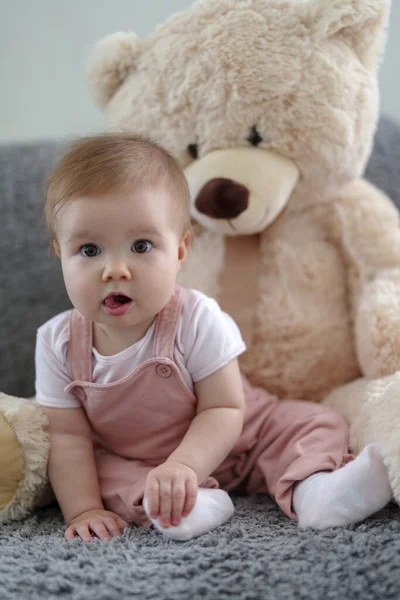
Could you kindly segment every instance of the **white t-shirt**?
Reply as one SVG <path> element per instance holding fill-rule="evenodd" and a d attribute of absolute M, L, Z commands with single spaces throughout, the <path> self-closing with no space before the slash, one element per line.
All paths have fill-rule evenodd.
<path fill-rule="evenodd" d="M 184 290 L 184 296 L 182 310 L 178 325 L 173 357 L 188 387 L 193 391 L 193 382 L 197 382 L 210 375 L 244 352 L 246 348 L 238 327 L 231 317 L 222 311 L 215 301 L 196 290 Z M 69 319 L 71 310 L 68 310 L 52 318 L 38 329 L 36 349 L 36 399 L 40 404 L 51 407 L 66 408 L 81 407 L 79 401 L 71 394 L 63 391 L 72 381 L 68 366 Z M 154 322 L 144 337 L 133 345 L 119 353 L 111 356 L 100 355 L 93 347 L 93 383 L 104 384 L 118 381 L 127 376 L 143 362 L 153 357 Z"/>

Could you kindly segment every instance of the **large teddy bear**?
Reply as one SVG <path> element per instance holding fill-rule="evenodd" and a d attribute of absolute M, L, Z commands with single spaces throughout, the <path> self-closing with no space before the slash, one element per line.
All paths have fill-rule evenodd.
<path fill-rule="evenodd" d="M 194 242 L 180 282 L 214 296 L 239 324 L 249 348 L 240 363 L 250 380 L 282 398 L 312 399 L 337 407 L 350 422 L 350 448 L 356 453 L 369 441 L 381 442 L 396 501 L 400 501 L 400 235 L 397 209 L 384 194 L 361 178 L 370 152 L 378 114 L 377 68 L 383 50 L 390 0 L 200 0 L 185 11 L 174 15 L 145 41 L 130 33 L 116 33 L 99 42 L 89 64 L 88 81 L 95 100 L 107 113 L 111 129 L 144 133 L 170 150 L 186 170 L 193 201 Z M 33 481 L 29 474 L 6 506 L 0 506 L 0 519 L 22 516 L 37 502 L 38 494 L 43 490 L 48 441 L 44 423 L 33 426 L 33 434 L 41 434 L 45 449 L 34 474 L 37 484 L 29 497 L 23 485 Z M 16 409 L 12 398 L 0 397 L 0 412 L 14 429 L 32 407 L 22 403 Z M 25 440 L 18 438 L 28 465 L 30 433 Z M 0 488 L 8 481 L 0 471 Z"/>

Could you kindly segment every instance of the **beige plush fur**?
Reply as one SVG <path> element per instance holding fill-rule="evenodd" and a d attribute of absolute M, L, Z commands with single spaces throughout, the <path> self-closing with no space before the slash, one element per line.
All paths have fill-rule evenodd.
<path fill-rule="evenodd" d="M 88 66 L 88 79 L 94 97 L 107 112 L 111 128 L 145 133 L 171 150 L 185 168 L 191 188 L 197 236 L 180 282 L 214 295 L 239 323 L 249 346 L 241 365 L 252 381 L 282 396 L 325 401 L 339 408 L 351 423 L 351 447 L 358 452 L 367 441 L 377 440 L 383 443 L 396 497 L 400 501 L 400 431 L 400 411 L 396 411 L 397 372 L 400 367 L 400 236 L 397 210 L 381 192 L 360 178 L 370 153 L 378 114 L 377 70 L 383 53 L 390 0 L 200 0 L 186 11 L 174 15 L 145 40 L 139 41 L 134 34 L 115 34 L 99 42 Z M 245 186 L 249 192 L 248 207 L 234 218 L 216 218 L 197 209 L 196 200 L 211 180 L 227 178 Z M 254 126 L 263 141 L 253 148 L 247 138 Z M 188 144 L 197 144 L 197 160 L 188 153 Z"/>
<path fill-rule="evenodd" d="M 186 170 L 192 194 L 195 240 L 180 282 L 215 296 L 239 323 L 249 347 L 241 366 L 252 381 L 281 396 L 319 401 L 338 407 L 350 422 L 351 448 L 358 452 L 368 441 L 379 441 L 384 448 L 395 497 L 400 501 L 400 411 L 397 400 L 400 390 L 400 240 L 397 210 L 381 192 L 360 178 L 371 150 L 378 113 L 377 70 L 384 47 L 390 0 L 198 0 L 185 12 L 177 13 L 144 41 L 132 33 L 116 33 L 99 42 L 90 60 L 87 75 L 94 100 L 107 112 L 111 128 L 144 133 L 168 148 Z"/>
<path fill-rule="evenodd" d="M 3 450 L 6 443 L 6 451 L 1 453 L 0 488 L 0 523 L 15 519 L 20 519 L 26 516 L 32 508 L 52 498 L 52 494 L 49 489 L 47 475 L 47 461 L 50 444 L 50 437 L 47 429 L 48 421 L 40 406 L 31 400 L 16 398 L 0 393 L 0 424 L 1 446 Z"/>

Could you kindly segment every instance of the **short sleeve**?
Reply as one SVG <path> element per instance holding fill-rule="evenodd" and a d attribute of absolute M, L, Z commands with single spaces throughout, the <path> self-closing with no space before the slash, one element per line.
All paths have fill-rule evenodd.
<path fill-rule="evenodd" d="M 217 371 L 244 352 L 246 348 L 239 329 L 235 322 L 227 313 L 223 312 L 216 301 L 195 290 L 185 291 L 186 297 L 182 311 L 181 340 L 185 365 L 193 381 L 197 382 Z"/>
<path fill-rule="evenodd" d="M 63 408 L 75 408 L 81 406 L 78 400 L 71 394 L 64 391 L 65 387 L 71 383 L 72 381 L 65 358 L 66 354 L 59 351 L 60 344 L 57 344 L 57 336 L 54 335 L 54 330 L 48 322 L 38 330 L 37 334 L 35 356 L 36 380 L 35 384 L 36 390 L 36 399 L 39 404 L 50 407 Z"/>

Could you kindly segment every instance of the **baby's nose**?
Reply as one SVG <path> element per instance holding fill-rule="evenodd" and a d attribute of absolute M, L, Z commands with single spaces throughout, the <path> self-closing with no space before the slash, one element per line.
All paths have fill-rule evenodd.
<path fill-rule="evenodd" d="M 131 280 L 132 278 L 132 274 L 130 269 L 125 261 L 119 260 L 115 260 L 107 263 L 104 269 L 102 278 L 104 282 L 105 281 L 124 279 Z"/>

